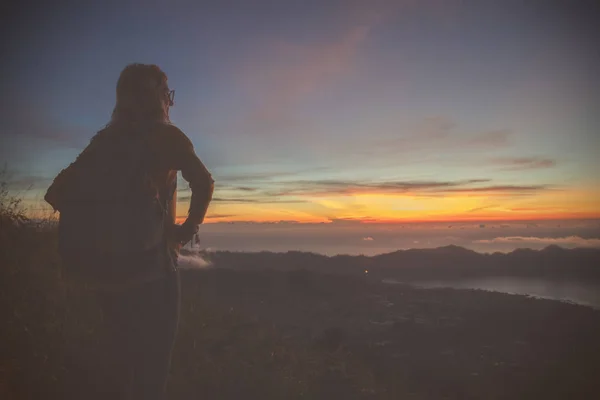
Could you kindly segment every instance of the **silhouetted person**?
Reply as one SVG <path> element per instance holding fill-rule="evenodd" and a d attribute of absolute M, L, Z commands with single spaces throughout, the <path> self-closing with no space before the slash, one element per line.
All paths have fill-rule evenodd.
<path fill-rule="evenodd" d="M 192 239 L 203 220 L 212 197 L 214 180 L 194 151 L 193 145 L 183 132 L 169 122 L 169 109 L 173 104 L 174 92 L 168 88 L 166 74 L 154 65 L 132 64 L 123 69 L 117 84 L 116 103 L 110 123 L 96 135 L 76 160 L 58 175 L 46 193 L 45 200 L 60 212 L 59 235 L 59 249 L 68 276 L 97 289 L 110 342 L 107 355 L 112 378 L 91 388 L 85 397 L 152 399 L 164 398 L 171 353 L 178 323 L 180 290 L 177 268 L 177 257 L 180 246 Z M 175 225 L 177 170 L 190 184 L 192 195 L 188 217 L 182 225 Z"/>

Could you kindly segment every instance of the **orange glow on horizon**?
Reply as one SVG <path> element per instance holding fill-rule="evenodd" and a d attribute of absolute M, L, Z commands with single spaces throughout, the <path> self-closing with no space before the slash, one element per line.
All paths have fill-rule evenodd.
<path fill-rule="evenodd" d="M 428 196 L 418 195 L 378 193 L 343 194 L 311 196 L 302 196 L 303 202 L 290 204 L 284 203 L 266 203 L 232 204 L 220 203 L 210 206 L 205 223 L 232 222 L 265 222 L 292 221 L 300 223 L 326 223 L 336 220 L 346 220 L 367 223 L 450 222 L 473 221 L 481 221 L 595 219 L 600 218 L 600 191 L 580 190 L 573 189 L 566 191 L 555 191 L 526 195 L 513 195 L 488 193 L 486 197 L 481 193 L 456 193 L 448 195 Z"/>
<path fill-rule="evenodd" d="M 594 193 L 569 191 L 562 193 L 528 198 L 524 200 L 520 198 L 508 198 L 504 203 L 467 196 L 450 196 L 435 198 L 428 198 L 404 196 L 395 196 L 387 194 L 364 194 L 352 196 L 339 196 L 307 198 L 306 202 L 297 204 L 262 204 L 258 203 L 242 204 L 212 204 L 205 219 L 206 224 L 239 222 L 270 223 L 284 222 L 304 224 L 332 223 L 337 220 L 368 224 L 442 223 L 498 221 L 531 221 L 600 219 L 600 197 Z M 30 206 L 28 216 L 32 218 L 55 219 L 59 216 L 47 207 L 40 207 L 37 201 L 28 201 L 25 205 Z M 176 223 L 181 223 L 185 221 L 189 204 L 182 202 L 178 204 Z"/>
<path fill-rule="evenodd" d="M 583 220 L 586 219 L 600 219 L 600 213 L 564 213 L 560 214 L 530 214 L 493 216 L 489 215 L 467 216 L 448 216 L 444 218 L 435 217 L 383 219 L 360 219 L 344 218 L 343 221 L 355 222 L 363 224 L 395 224 L 418 223 L 449 223 L 472 222 L 487 222 L 522 221 Z M 277 219 L 219 218 L 212 218 L 208 215 L 205 220 L 204 224 L 245 222 L 258 223 L 275 223 L 279 222 L 292 221 L 299 224 L 305 224 L 332 223 L 332 220 L 318 219 L 286 220 Z M 186 219 L 183 217 L 179 217 L 176 223 L 181 223 Z"/>

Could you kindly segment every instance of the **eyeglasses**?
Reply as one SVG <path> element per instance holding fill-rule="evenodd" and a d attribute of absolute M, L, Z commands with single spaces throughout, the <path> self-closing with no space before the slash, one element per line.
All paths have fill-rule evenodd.
<path fill-rule="evenodd" d="M 169 101 L 169 106 L 173 106 L 174 104 L 175 90 L 169 90 L 167 93 L 167 94 Z"/>

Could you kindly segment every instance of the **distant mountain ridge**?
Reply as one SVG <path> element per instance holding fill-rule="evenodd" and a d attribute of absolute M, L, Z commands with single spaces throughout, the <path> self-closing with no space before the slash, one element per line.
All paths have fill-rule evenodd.
<path fill-rule="evenodd" d="M 454 279 L 493 276 L 506 276 L 535 277 L 551 279 L 591 280 L 600 281 L 600 249 L 592 248 L 581 248 L 567 249 L 553 245 L 540 250 L 526 249 L 517 249 L 509 253 L 480 253 L 458 246 L 450 245 L 445 247 L 401 250 L 374 256 L 353 256 L 345 255 L 327 256 L 309 252 L 291 251 L 285 253 L 265 252 L 250 253 L 222 251 L 210 254 L 211 261 L 217 268 L 246 269 L 264 269 L 283 270 L 304 269 L 329 273 L 360 274 L 378 278 L 394 278 L 406 280 L 417 279 Z"/>

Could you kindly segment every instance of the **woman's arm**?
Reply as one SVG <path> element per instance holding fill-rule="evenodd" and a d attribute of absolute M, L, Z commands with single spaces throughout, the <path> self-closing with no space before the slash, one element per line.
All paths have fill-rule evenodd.
<path fill-rule="evenodd" d="M 182 171 L 182 177 L 188 182 L 192 192 L 190 204 L 187 219 L 183 224 L 179 235 L 182 241 L 190 240 L 197 231 L 199 225 L 203 223 L 209 205 L 212 199 L 214 188 L 214 181 L 210 173 L 198 157 L 195 152 L 193 145 L 184 133 L 175 127 L 171 126 L 170 138 L 175 145 L 171 153 L 173 169 Z"/>

